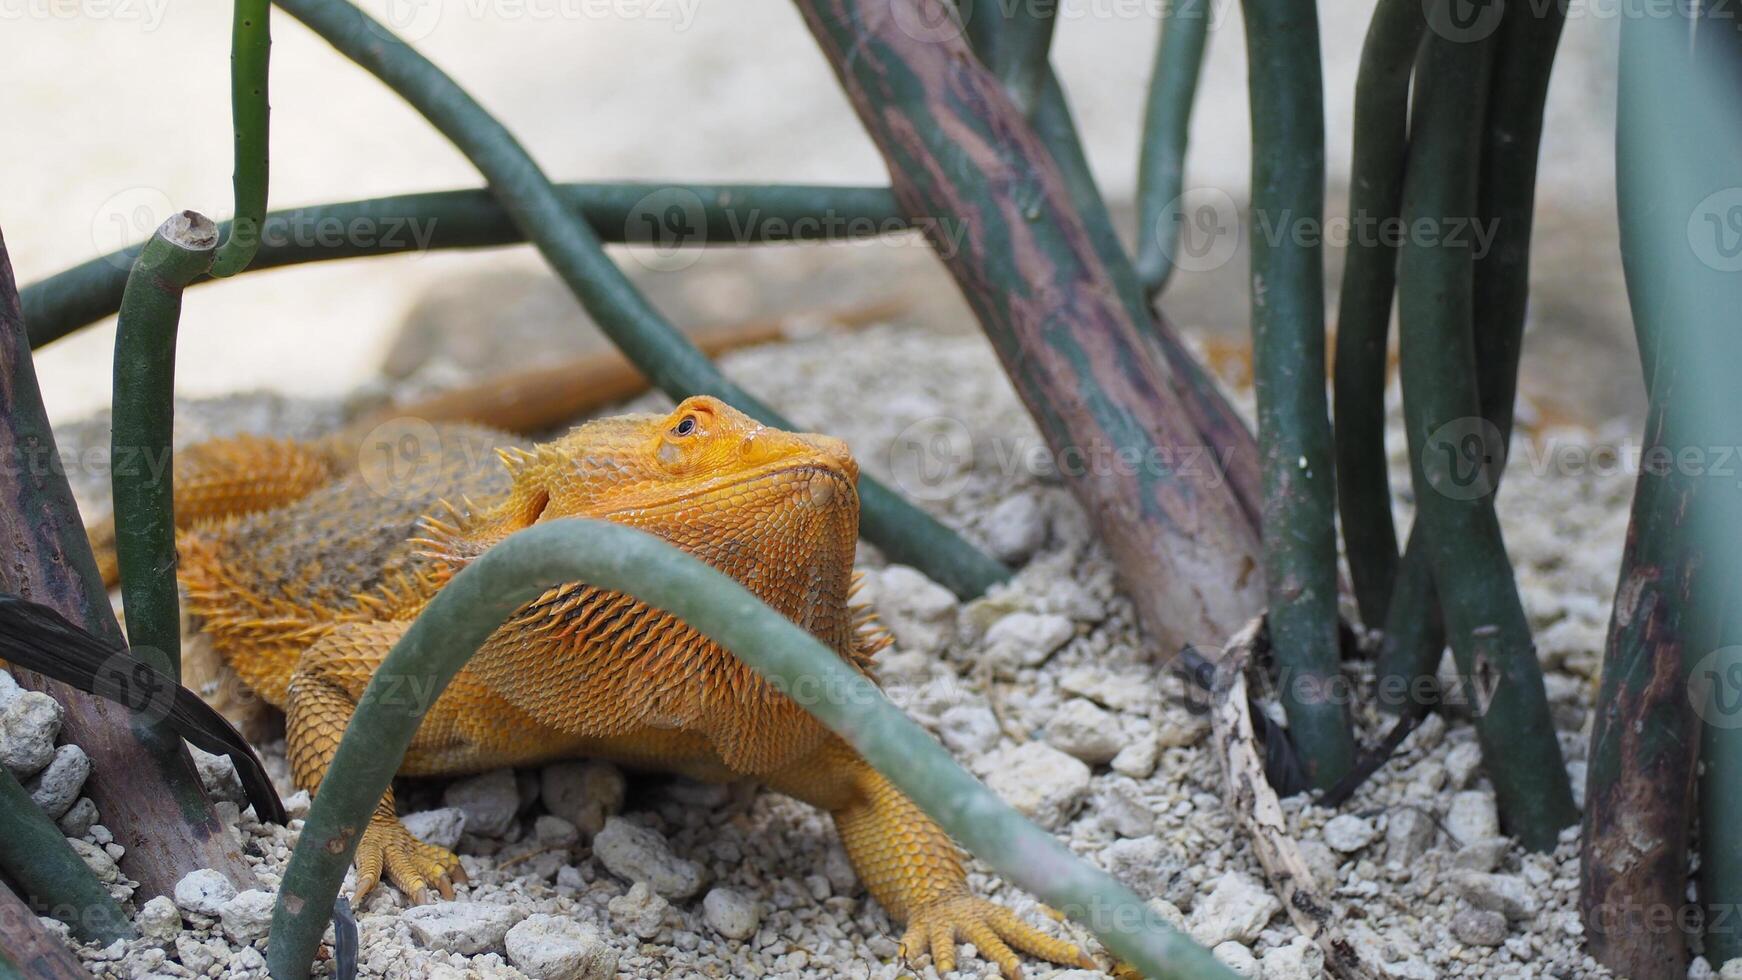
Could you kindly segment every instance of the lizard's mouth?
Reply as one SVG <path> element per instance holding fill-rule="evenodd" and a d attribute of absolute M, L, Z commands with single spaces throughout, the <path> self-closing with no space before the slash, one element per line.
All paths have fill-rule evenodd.
<path fill-rule="evenodd" d="M 856 469 L 827 462 L 808 461 L 796 464 L 783 460 L 748 472 L 705 483 L 680 493 L 661 496 L 654 500 L 612 509 L 598 516 L 609 519 L 638 514 L 642 515 L 694 509 L 702 502 L 729 496 L 736 498 L 735 509 L 756 508 L 755 497 L 768 493 L 770 500 L 798 501 L 811 508 L 828 509 L 844 499 L 851 501 L 850 514 L 858 513 Z"/>

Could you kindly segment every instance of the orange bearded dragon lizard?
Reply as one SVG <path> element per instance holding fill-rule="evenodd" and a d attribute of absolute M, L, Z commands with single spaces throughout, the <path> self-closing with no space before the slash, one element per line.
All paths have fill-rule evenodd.
<path fill-rule="evenodd" d="M 511 533 L 545 519 L 578 516 L 613 520 L 654 534 L 730 575 L 863 671 L 887 640 L 865 611 L 850 603 L 858 522 L 857 465 L 843 441 L 768 428 L 714 398 L 694 397 L 667 416 L 631 415 L 592 421 L 551 442 L 524 449 L 511 435 L 477 426 L 415 422 L 430 464 L 408 478 L 354 435 L 309 442 L 242 436 L 199 444 L 176 456 L 178 548 L 189 613 L 244 683 L 286 714 L 290 764 L 300 787 L 317 789 L 370 676 L 422 608 L 460 566 Z M 954 970 L 957 941 L 971 942 L 1009 977 L 1020 976 L 1018 951 L 1060 964 L 1095 965 L 1077 946 L 1041 933 L 1006 908 L 970 894 L 961 852 L 944 831 L 834 734 L 726 651 L 667 614 L 621 594 L 572 583 L 554 586 L 499 627 L 430 708 L 399 770 L 405 776 L 441 776 L 587 756 L 714 781 L 749 777 L 831 813 L 853 864 L 871 893 L 905 927 L 903 954 L 929 953 L 940 974 Z M 417 903 L 463 879 L 456 855 L 415 839 L 399 821 L 391 789 L 380 803 L 356 853 L 358 899 L 385 877 Z"/>

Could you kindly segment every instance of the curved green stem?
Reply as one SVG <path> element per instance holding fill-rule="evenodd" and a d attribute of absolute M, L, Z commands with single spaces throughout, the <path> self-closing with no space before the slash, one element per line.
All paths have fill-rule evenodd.
<path fill-rule="evenodd" d="M 1493 505 L 1493 452 L 1482 417 L 1473 338 L 1473 243 L 1468 236 L 1424 235 L 1411 231 L 1400 253 L 1401 373 L 1419 521 L 1465 692 L 1477 710 L 1478 735 L 1506 828 L 1532 850 L 1552 850 L 1561 831 L 1577 818 L 1529 629 Z M 1468 221 L 1476 215 L 1480 141 L 1494 46 L 1493 38 L 1466 44 L 1431 34 L 1423 51 L 1403 202 L 1404 227 L 1414 229 L 1437 222 Z"/>
<path fill-rule="evenodd" d="M 1514 406 L 1529 287 L 1529 255 L 1538 154 L 1547 86 L 1566 10 L 1552 2 L 1546 6 L 1509 4 L 1499 24 L 1489 90 L 1507 96 L 1490 100 L 1483 124 L 1476 217 L 1471 236 L 1486 245 L 1473 257 L 1472 304 L 1474 350 L 1482 418 L 1486 421 L 1483 437 L 1496 454 L 1490 466 L 1496 492 L 1503 473 L 1514 423 Z M 1353 488 L 1348 471 L 1342 469 L 1343 514 L 1351 568 L 1365 619 L 1375 586 L 1391 581 L 1378 566 L 1388 546 L 1380 540 L 1377 513 L 1382 512 L 1389 532 L 1389 494 L 1377 496 L 1386 486 L 1383 435 L 1383 326 L 1376 352 L 1369 347 L 1356 356 L 1357 376 L 1375 385 L 1350 402 L 1352 424 L 1359 429 L 1352 442 L 1372 444 L 1365 452 L 1350 446 L 1367 475 Z M 1392 571 L 1400 585 L 1386 617 L 1387 636 L 1377 666 L 1382 684 L 1414 684 L 1436 672 L 1444 647 L 1444 629 L 1423 546 L 1413 527 L 1400 566 L 1394 561 L 1395 537 L 1390 540 Z M 1343 422 L 1343 336 L 1339 333 L 1338 422 Z M 1365 314 L 1388 316 L 1389 298 L 1382 313 L 1376 303 Z M 1344 300 L 1351 296 L 1346 278 Z"/>
<path fill-rule="evenodd" d="M 678 244 L 688 247 L 861 239 L 911 228 L 887 188 L 790 185 L 686 184 L 625 182 L 604 184 L 561 184 L 555 189 L 569 211 L 585 220 L 603 242 L 672 246 L 672 227 L 657 220 L 656 205 L 673 204 L 682 212 Z M 527 240 L 495 197 L 487 189 L 431 192 L 310 206 L 268 213 L 259 235 L 260 247 L 245 272 L 305 263 L 401 253 L 522 244 Z M 37 348 L 118 311 L 127 273 L 144 245 L 134 245 L 49 276 L 20 291 L 31 347 Z M 231 225 L 222 222 L 219 234 L 228 236 Z"/>
<path fill-rule="evenodd" d="M 1316 788 L 1337 784 L 1354 761 L 1354 742 L 1340 677 L 1334 459 L 1324 383 L 1323 256 L 1320 239 L 1295 234 L 1296 224 L 1316 225 L 1324 212 L 1324 132 L 1316 6 L 1302 0 L 1244 0 L 1254 152 L 1251 201 L 1258 229 L 1251 242 L 1253 350 L 1263 494 L 1262 534 L 1272 645 L 1284 676 L 1281 695 L 1292 736 Z"/>
<path fill-rule="evenodd" d="M 105 945 L 115 940 L 135 937 L 130 921 L 89 868 L 10 772 L 0 767 L 0 869 L 36 902 L 43 912 L 66 923 L 80 939 Z"/>
<path fill-rule="evenodd" d="M 600 240 L 585 222 L 575 220 L 545 174 L 505 128 L 432 63 L 345 0 L 280 0 L 279 5 L 410 103 L 478 167 L 515 224 L 537 248 L 614 344 L 657 386 L 676 399 L 695 394 L 714 394 L 773 426 L 796 428 L 776 411 L 724 377 L 695 345 L 661 315 L 604 253 Z M 977 596 L 1010 572 L 936 520 L 870 477 L 860 478 L 864 533 L 894 561 L 915 566 L 962 597 Z"/>
<path fill-rule="evenodd" d="M 175 679 L 180 679 L 180 624 L 171 458 L 176 337 L 184 287 L 212 267 L 218 234 L 212 222 L 193 211 L 172 216 L 147 242 L 128 279 L 121 307 L 115 345 L 111 466 L 116 548 L 129 643 L 137 653 L 158 658 L 154 666 Z"/>
<path fill-rule="evenodd" d="M 1371 20 L 1362 51 L 1356 90 L 1349 223 L 1355 231 L 1347 250 L 1339 301 L 1333 390 L 1340 516 L 1353 588 L 1363 622 L 1371 629 L 1384 625 L 1398 569 L 1398 539 L 1393 520 L 1384 440 L 1387 349 L 1398 250 L 1392 237 L 1378 232 L 1398 216 L 1403 189 L 1410 77 L 1426 22 L 1418 0 L 1380 0 Z"/>
<path fill-rule="evenodd" d="M 456 575 L 426 607 L 371 678 L 323 782 L 279 890 L 269 945 L 269 965 L 276 980 L 305 978 L 357 842 L 428 707 L 489 635 L 514 611 L 557 582 L 576 581 L 627 594 L 673 615 L 738 656 L 784 692 L 823 692 L 800 702 L 965 846 L 1019 886 L 1089 926 L 1113 952 L 1153 977 L 1232 977 L 1208 953 L 1168 927 L 1135 894 L 1075 856 L 1052 836 L 1024 819 L 958 765 L 935 740 L 887 699 L 873 682 L 804 630 L 765 605 L 739 583 L 653 536 L 621 524 L 565 518 L 513 534 Z M 394 693 L 411 681 L 429 696 L 410 700 Z"/>
<path fill-rule="evenodd" d="M 1152 301 L 1162 293 L 1173 271 L 1181 217 L 1180 201 L 1190 121 L 1212 12 L 1206 0 L 1171 0 L 1165 5 L 1146 104 L 1137 186 L 1138 236 L 1136 270 L 1146 296 Z"/>
<path fill-rule="evenodd" d="M 209 271 L 213 278 L 225 278 L 247 269 L 257 250 L 268 204 L 269 164 L 269 72 L 271 43 L 269 25 L 270 0 L 235 0 L 232 27 L 231 72 L 231 93 L 234 140 L 234 214 L 230 230 Z"/>
<path fill-rule="evenodd" d="M 1484 123 L 1478 202 L 1478 219 L 1493 237 L 1484 253 L 1475 256 L 1473 289 L 1476 330 L 1474 336 L 1483 415 L 1507 440 L 1512 432 L 1519 365 L 1529 291 L 1529 267 L 1539 152 L 1548 84 L 1566 14 L 1563 0 L 1541 4 L 1508 4 L 1500 25 L 1490 90 L 1505 97 L 1491 99 Z"/>

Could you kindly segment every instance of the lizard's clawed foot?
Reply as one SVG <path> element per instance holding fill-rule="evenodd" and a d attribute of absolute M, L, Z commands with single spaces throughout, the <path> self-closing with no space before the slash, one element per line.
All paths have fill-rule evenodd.
<path fill-rule="evenodd" d="M 454 883 L 464 883 L 466 877 L 457 856 L 446 849 L 419 841 L 397 819 L 373 819 L 356 848 L 355 863 L 357 871 L 354 904 L 359 905 L 380 880 L 384 870 L 388 881 L 402 892 L 416 905 L 429 902 L 432 885 L 445 900 L 454 898 Z"/>
<path fill-rule="evenodd" d="M 928 951 L 937 972 L 942 976 L 956 969 L 956 942 L 973 942 L 981 957 L 995 963 L 1006 980 L 1018 980 L 1023 975 L 1017 951 L 1054 963 L 1093 969 L 1097 964 L 1074 944 L 1046 935 L 1028 924 L 1006 907 L 966 894 L 958 894 L 942 897 L 912 911 L 901 944 L 901 955 L 909 961 Z"/>

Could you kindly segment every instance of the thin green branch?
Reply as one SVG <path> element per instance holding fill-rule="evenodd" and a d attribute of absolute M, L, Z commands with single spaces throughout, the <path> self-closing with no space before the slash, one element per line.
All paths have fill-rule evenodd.
<path fill-rule="evenodd" d="M 1562 5 L 1509 4 L 1500 20 L 1489 90 L 1507 96 L 1489 100 L 1483 127 L 1477 203 L 1478 240 L 1488 242 L 1486 250 L 1474 256 L 1472 303 L 1477 379 L 1484 427 L 1480 438 L 1493 457 L 1486 464 L 1497 493 L 1509 451 L 1529 285 L 1529 255 L 1539 146 L 1549 77 L 1566 13 Z M 1343 477 L 1345 537 L 1365 620 L 1376 590 L 1393 575 L 1413 588 L 1398 592 L 1386 618 L 1387 635 L 1377 666 L 1381 685 L 1416 686 L 1436 672 L 1444 649 L 1444 629 L 1420 534 L 1412 527 L 1400 570 L 1378 568 L 1386 549 L 1375 514 L 1384 513 L 1384 531 L 1390 532 L 1389 495 L 1377 496 L 1386 486 L 1383 434 L 1384 328 L 1380 328 L 1377 353 L 1369 345 L 1355 355 L 1356 376 L 1370 384 L 1349 406 L 1351 423 L 1359 428 L 1349 447 L 1367 473 L 1358 488 L 1351 488 L 1347 470 L 1339 470 Z M 1342 396 L 1344 335 L 1339 334 L 1339 424 L 1343 419 Z M 1362 324 L 1361 334 L 1371 336 L 1371 322 Z M 1364 315 L 1380 315 L 1376 301 Z M 1371 443 L 1365 453 L 1355 443 Z M 1352 269 L 1357 249 L 1350 247 Z M 1346 278 L 1344 301 L 1350 297 Z"/>
<path fill-rule="evenodd" d="M 129 641 L 136 654 L 156 659 L 155 667 L 173 678 L 180 679 L 180 623 L 171 457 L 176 339 L 184 287 L 212 268 L 218 240 L 216 226 L 206 217 L 190 211 L 171 216 L 146 244 L 129 277 L 121 305 L 114 356 L 113 415 L 110 459 L 121 462 L 111 467 L 116 549 Z"/>
<path fill-rule="evenodd" d="M 1169 0 L 1164 6 L 1146 105 L 1138 173 L 1137 202 L 1138 216 L 1136 270 L 1146 297 L 1153 302 L 1164 290 L 1174 268 L 1174 256 L 1178 243 L 1185 158 L 1191 118 L 1211 16 L 1208 0 Z"/>
<path fill-rule="evenodd" d="M 129 939 L 136 935 L 126 915 L 63 836 L 9 771 L 0 767 L 0 870 L 20 887 L 45 913 L 67 924 L 79 939 L 105 945 L 117 939 Z"/>
<path fill-rule="evenodd" d="M 1394 289 L 1397 247 L 1391 236 L 1375 233 L 1398 216 L 1403 189 L 1410 77 L 1426 22 L 1419 0 L 1380 0 L 1372 17 L 1362 51 L 1356 89 L 1350 199 L 1350 227 L 1358 230 L 1347 250 L 1339 301 L 1333 390 L 1340 516 L 1354 593 L 1364 624 L 1372 629 L 1384 625 L 1397 573 L 1398 539 L 1393 520 L 1384 438 L 1387 347 Z"/>
<path fill-rule="evenodd" d="M 538 249 L 611 340 L 658 387 L 674 397 L 712 393 L 772 425 L 795 428 L 776 411 L 724 377 L 695 345 L 660 315 L 604 252 L 600 240 L 586 223 L 573 218 L 551 182 L 509 132 L 431 62 L 345 0 L 280 0 L 279 5 L 410 103 L 479 168 L 515 224 Z M 864 533 L 893 561 L 915 566 L 962 597 L 977 596 L 1010 573 L 936 520 L 873 479 L 860 478 Z"/>
<path fill-rule="evenodd" d="M 279 980 L 306 978 L 360 833 L 391 780 L 427 708 L 483 642 L 514 610 L 558 582 L 575 581 L 626 594 L 672 614 L 738 656 L 783 691 L 828 692 L 800 702 L 958 840 L 1014 883 L 1089 926 L 1114 953 L 1154 978 L 1233 977 L 1204 950 L 1171 929 L 1133 893 L 1071 853 L 1054 837 L 1024 819 L 958 765 L 935 740 L 887 699 L 874 683 L 803 629 L 760 602 L 739 583 L 653 536 L 621 524 L 565 518 L 516 533 L 458 573 L 418 617 L 371 678 L 323 782 L 279 890 L 268 948 L 272 975 Z M 411 700 L 392 693 L 408 681 L 430 696 Z"/>
<path fill-rule="evenodd" d="M 1043 87 L 1050 73 L 1049 53 L 1056 22 L 1057 0 L 1024 0 L 1006 8 L 993 52 L 993 59 L 988 65 L 999 78 L 1005 89 L 1025 116 L 1032 116 L 1040 100 Z M 995 16 L 1001 4 L 994 2 L 981 16 Z"/>
<path fill-rule="evenodd" d="M 663 248 L 854 240 L 907 230 L 911 227 L 887 188 L 790 185 L 681 184 L 627 182 L 603 184 L 561 184 L 555 189 L 569 211 L 585 220 L 604 243 L 656 244 Z M 259 250 L 245 272 L 356 257 L 521 244 L 527 241 L 500 202 L 487 189 L 432 192 L 326 204 L 271 212 L 261 228 Z M 21 290 L 21 298 L 32 348 L 39 347 L 118 311 L 127 275 L 143 244 L 126 248 L 52 275 Z M 230 224 L 222 223 L 219 234 L 229 235 Z"/>
<path fill-rule="evenodd" d="M 1324 213 L 1324 134 L 1316 5 L 1302 0 L 1246 0 L 1243 4 L 1247 39 L 1254 156 L 1251 199 L 1255 220 L 1286 229 L 1279 240 L 1252 235 L 1251 281 L 1253 349 L 1263 493 L 1262 534 L 1272 646 L 1283 673 L 1281 696 L 1292 736 L 1315 788 L 1328 788 L 1340 780 L 1354 761 L 1354 740 L 1340 677 L 1333 440 L 1326 402 L 1322 246 L 1318 238 L 1293 234 L 1295 225 L 1317 226 Z"/>
<path fill-rule="evenodd" d="M 1552 850 L 1561 830 L 1577 818 L 1535 651 L 1493 505 L 1493 473 L 1477 381 L 1473 329 L 1473 245 L 1467 237 L 1411 233 L 1400 253 L 1401 373 L 1419 519 L 1466 696 L 1478 711 L 1478 735 L 1506 828 L 1531 850 Z M 1466 43 L 1430 34 L 1417 77 L 1418 98 L 1408 160 L 1403 207 L 1403 228 L 1450 221 L 1468 222 L 1476 213 L 1480 141 L 1494 46 L 1493 38 Z"/>
<path fill-rule="evenodd" d="M 213 278 L 225 278 L 247 269 L 256 252 L 268 204 L 269 164 L 269 130 L 270 0 L 234 0 L 231 58 L 231 95 L 234 142 L 234 213 L 230 233 L 219 250 L 210 271 Z"/>
<path fill-rule="evenodd" d="M 1483 415 L 1502 435 L 1501 452 L 1506 452 L 1513 425 L 1519 365 L 1529 293 L 1529 268 L 1539 151 L 1548 86 L 1569 0 L 1554 0 L 1545 4 L 1507 4 L 1499 29 L 1490 92 L 1505 94 L 1490 100 L 1484 124 L 1477 210 L 1482 226 L 1491 230 L 1492 240 L 1485 253 L 1475 256 L 1473 289 L 1476 330 L 1474 336 Z"/>

